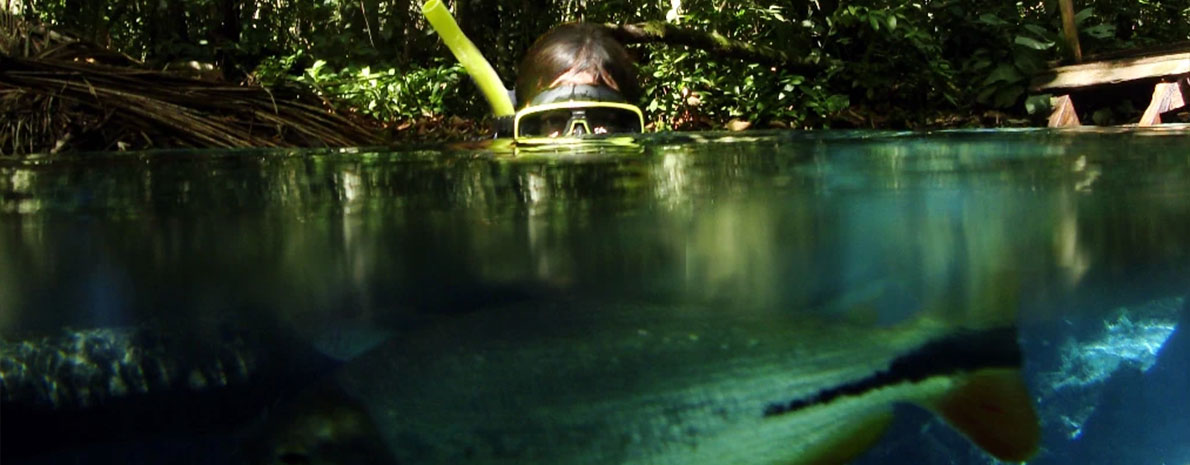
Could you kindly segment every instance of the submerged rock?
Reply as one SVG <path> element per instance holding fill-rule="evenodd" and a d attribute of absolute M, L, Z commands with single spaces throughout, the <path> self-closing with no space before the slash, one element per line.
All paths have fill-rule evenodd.
<path fill-rule="evenodd" d="M 29 408 L 62 409 L 86 409 L 122 398 L 177 390 L 204 390 L 245 383 L 258 372 L 266 354 L 258 347 L 250 347 L 243 336 L 229 333 L 218 340 L 195 346 L 192 340 L 146 328 L 99 328 L 80 330 L 65 330 L 60 335 L 21 340 L 0 340 L 0 400 L 8 407 L 21 406 Z"/>
<path fill-rule="evenodd" d="M 1050 425 L 1050 429 L 1069 439 L 1076 439 L 1081 435 L 1084 424 L 1100 405 L 1100 397 L 1104 384 L 1122 370 L 1134 369 L 1142 373 L 1149 371 L 1157 361 L 1157 356 L 1177 326 L 1178 313 L 1184 304 L 1184 298 L 1165 298 L 1139 305 L 1119 308 L 1109 313 L 1098 329 L 1081 334 L 1069 334 L 1057 347 L 1058 366 L 1038 367 L 1038 385 L 1042 415 Z"/>
<path fill-rule="evenodd" d="M 226 328 L 210 333 L 147 326 L 67 330 L 55 335 L 0 340 L 0 411 L 5 426 L 2 431 L 4 462 L 48 454 L 58 454 L 90 444 L 117 444 L 156 437 L 230 434 L 253 421 L 288 391 L 298 391 L 335 366 L 333 361 L 282 334 Z M 84 453 L 74 461 L 96 459 Z"/>

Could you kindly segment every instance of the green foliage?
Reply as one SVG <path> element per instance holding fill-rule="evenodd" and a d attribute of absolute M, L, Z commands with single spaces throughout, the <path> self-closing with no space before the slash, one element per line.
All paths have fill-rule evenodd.
<path fill-rule="evenodd" d="M 1016 24 L 1008 23 L 992 12 L 980 14 L 973 26 L 996 41 L 989 41 L 987 46 L 977 47 L 961 65 L 963 77 L 978 81 L 974 86 L 976 103 L 998 108 L 1008 108 L 1014 106 L 1025 96 L 1030 77 L 1035 73 L 1045 68 L 1047 57 L 1054 51 L 1059 40 L 1057 32 L 1033 23 Z"/>
<path fill-rule="evenodd" d="M 369 66 L 358 67 L 354 66 L 332 69 L 325 60 L 317 60 L 297 77 L 285 74 L 301 56 L 297 54 L 282 59 L 265 61 L 257 70 L 258 79 L 267 84 L 274 85 L 286 80 L 302 83 L 312 87 L 327 99 L 382 121 L 401 121 L 452 113 L 463 107 L 474 106 L 474 102 L 465 101 L 471 94 L 460 92 L 461 84 L 467 77 L 461 65 L 454 64 L 398 70 L 397 68 L 375 69 Z"/>
<path fill-rule="evenodd" d="M 856 123 L 849 114 L 884 115 L 891 125 L 924 120 L 935 113 L 970 114 L 994 108 L 1023 115 L 1027 107 L 1040 113 L 1040 100 L 1026 104 L 1028 82 L 1033 73 L 1065 55 L 1056 0 L 985 2 L 973 0 L 875 0 L 792 2 L 753 0 L 594 0 L 447 0 L 462 28 L 494 65 L 506 84 L 512 84 L 519 57 L 538 36 L 558 23 L 577 20 L 623 24 L 662 19 L 750 43 L 773 46 L 821 64 L 820 72 L 806 73 L 723 58 L 703 51 L 653 44 L 631 47 L 640 60 L 647 115 L 656 129 L 717 127 L 734 118 L 761 126 L 821 127 Z M 478 116 L 487 112 L 484 102 L 419 13 L 421 0 L 232 1 L 228 0 L 46 0 L 21 3 L 21 13 L 158 65 L 181 59 L 215 62 L 266 83 L 292 81 L 312 86 L 328 98 L 382 119 L 396 120 L 446 114 Z M 1078 21 L 1083 54 L 1190 39 L 1190 9 L 1184 0 L 1089 0 L 1079 3 Z"/>
<path fill-rule="evenodd" d="M 810 77 L 770 66 L 717 59 L 706 51 L 649 45 L 642 50 L 642 83 L 646 93 L 644 107 L 656 130 L 713 128 L 733 119 L 764 125 L 788 127 L 829 127 L 831 116 L 848 106 L 849 96 L 832 88 L 831 83 L 837 69 L 831 68 L 817 76 Z M 712 2 L 684 2 L 679 20 L 683 26 L 722 33 L 732 38 L 763 44 L 781 40 L 797 42 L 795 38 L 804 35 L 805 26 L 791 17 L 788 8 L 756 2 L 740 2 L 730 9 L 720 9 Z"/>
<path fill-rule="evenodd" d="M 642 68 L 647 103 L 644 108 L 656 130 L 709 128 L 732 119 L 791 127 L 821 126 L 829 124 L 829 117 L 847 107 L 848 96 L 831 92 L 824 87 L 824 79 L 809 80 L 804 76 L 756 64 L 737 66 L 712 60 L 705 51 L 676 51 L 663 49 L 654 53 L 651 60 Z"/>
<path fill-rule="evenodd" d="M 944 50 L 944 36 L 933 26 L 930 11 L 921 4 L 884 5 L 876 2 L 870 5 L 854 5 L 842 6 L 816 25 L 816 31 L 838 70 L 839 79 L 850 85 L 849 92 L 854 99 L 875 108 L 892 106 L 914 108 L 929 106 L 956 105 L 961 98 L 961 91 L 955 84 L 955 71 Z"/>

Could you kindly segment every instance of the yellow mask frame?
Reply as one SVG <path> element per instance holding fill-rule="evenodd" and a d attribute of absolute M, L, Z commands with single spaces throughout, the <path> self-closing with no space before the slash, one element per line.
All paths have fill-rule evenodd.
<path fill-rule="evenodd" d="M 585 130 L 584 135 L 602 135 L 585 116 L 576 115 L 567 122 L 565 130 L 554 136 L 543 134 L 522 134 L 526 127 L 526 118 L 530 119 L 548 112 L 559 110 L 570 110 L 574 112 L 589 110 L 606 109 L 621 113 L 621 117 L 629 117 L 636 126 L 636 131 L 623 131 L 607 132 L 607 134 L 627 134 L 644 132 L 644 120 L 642 111 L 636 105 L 620 102 L 598 101 L 573 100 L 533 105 L 524 108 L 514 114 L 513 123 L 513 133 L 515 140 L 519 143 L 549 143 L 553 144 L 588 140 L 584 137 L 573 137 L 577 125 L 581 125 Z"/>

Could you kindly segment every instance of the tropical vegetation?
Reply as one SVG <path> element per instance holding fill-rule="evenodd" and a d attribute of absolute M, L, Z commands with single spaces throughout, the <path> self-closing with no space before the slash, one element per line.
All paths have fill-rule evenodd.
<path fill-rule="evenodd" d="M 557 23 L 576 21 L 622 24 L 661 21 L 696 30 L 717 32 L 732 39 L 773 47 L 816 65 L 810 71 L 723 57 L 701 49 L 653 43 L 633 45 L 646 95 L 641 103 L 654 130 L 732 127 L 917 127 L 1026 124 L 1044 112 L 1046 100 L 1030 97 L 1027 88 L 1031 74 L 1065 56 L 1057 0 L 990 2 L 971 0 L 733 0 L 455 0 L 447 2 L 461 26 L 510 86 L 520 56 L 537 37 Z M 8 14 L 108 47 L 154 68 L 198 67 L 218 72 L 228 82 L 306 86 L 337 107 L 399 128 L 431 121 L 481 120 L 488 112 L 485 102 L 420 14 L 419 0 L 3 0 L 0 4 Z M 1190 0 L 1078 0 L 1076 14 L 1084 53 L 1190 40 Z"/>

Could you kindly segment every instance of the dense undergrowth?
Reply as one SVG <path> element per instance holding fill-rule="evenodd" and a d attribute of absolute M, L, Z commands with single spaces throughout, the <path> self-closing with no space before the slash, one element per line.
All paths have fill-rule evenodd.
<path fill-rule="evenodd" d="M 884 0 L 792 2 L 704 0 L 598 1 L 458 0 L 449 3 L 463 28 L 495 66 L 505 83 L 512 84 L 518 57 L 538 35 L 557 23 L 579 20 L 621 24 L 663 19 L 684 27 L 720 33 L 737 40 L 773 46 L 818 63 L 816 72 L 802 72 L 715 56 L 705 51 L 657 44 L 633 45 L 646 95 L 640 103 L 655 130 L 733 127 L 868 127 L 907 128 L 1030 124 L 1042 120 L 1049 100 L 1026 92 L 1031 74 L 1064 56 L 1057 1 L 984 2 L 973 0 Z M 482 127 L 457 121 L 483 119 L 488 109 L 475 88 L 421 17 L 418 0 L 382 0 L 303 2 L 287 0 L 240 2 L 229 0 L 53 0 L 35 3 L 7 0 L 6 8 L 158 65 L 195 62 L 216 64 L 227 80 L 270 84 L 285 81 L 307 85 L 341 108 L 379 119 L 394 128 L 422 127 L 435 121 L 460 127 Z M 1190 39 L 1190 0 L 1094 0 L 1081 2 L 1077 17 L 1084 54 Z"/>

